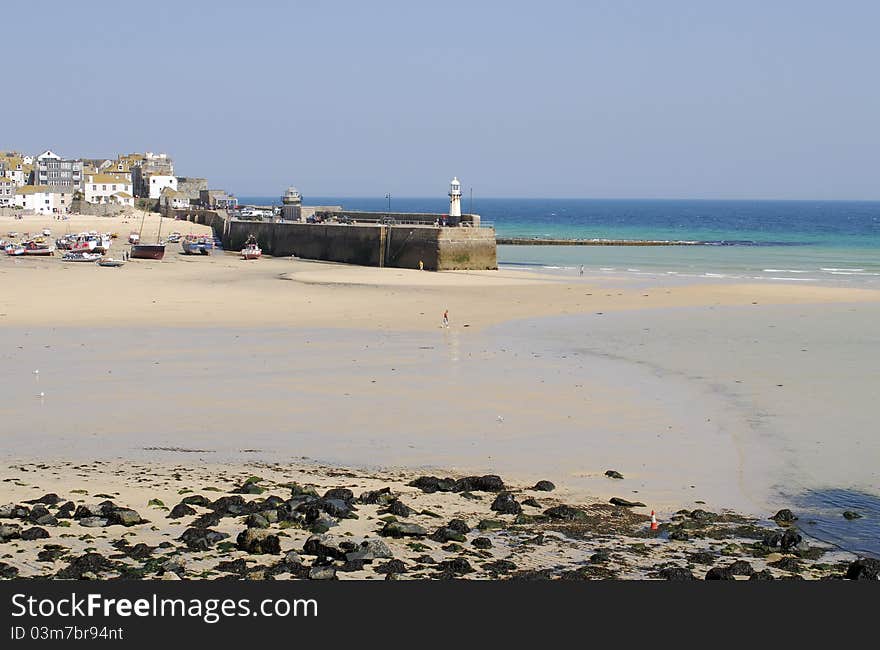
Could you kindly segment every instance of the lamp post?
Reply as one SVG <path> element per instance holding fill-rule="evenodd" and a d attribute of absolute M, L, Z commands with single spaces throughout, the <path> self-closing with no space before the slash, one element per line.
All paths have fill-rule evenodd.
<path fill-rule="evenodd" d="M 388 212 L 387 216 L 390 217 L 391 207 L 391 200 L 392 196 L 389 192 L 385 194 L 385 198 L 387 201 L 387 212 Z"/>

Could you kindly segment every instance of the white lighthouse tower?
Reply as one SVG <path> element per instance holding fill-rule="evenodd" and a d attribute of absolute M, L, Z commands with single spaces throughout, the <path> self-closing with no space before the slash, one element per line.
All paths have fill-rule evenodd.
<path fill-rule="evenodd" d="M 460 220 L 461 214 L 461 189 L 460 182 L 456 176 L 451 180 L 449 193 L 450 201 L 449 216 L 451 221 L 455 224 Z"/>

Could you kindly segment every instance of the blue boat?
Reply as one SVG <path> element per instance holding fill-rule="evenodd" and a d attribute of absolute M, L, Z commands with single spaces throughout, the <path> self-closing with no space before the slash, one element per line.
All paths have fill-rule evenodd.
<path fill-rule="evenodd" d="M 214 247 L 214 242 L 212 238 L 202 237 L 187 237 L 181 241 L 181 245 L 182 249 L 185 254 L 193 254 L 210 255 Z"/>

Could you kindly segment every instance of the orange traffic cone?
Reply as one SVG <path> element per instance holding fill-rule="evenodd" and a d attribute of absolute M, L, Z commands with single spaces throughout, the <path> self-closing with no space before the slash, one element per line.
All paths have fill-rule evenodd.
<path fill-rule="evenodd" d="M 658 524 L 655 513 L 652 509 L 651 514 L 651 520 L 650 529 L 653 530 L 658 530 Z"/>

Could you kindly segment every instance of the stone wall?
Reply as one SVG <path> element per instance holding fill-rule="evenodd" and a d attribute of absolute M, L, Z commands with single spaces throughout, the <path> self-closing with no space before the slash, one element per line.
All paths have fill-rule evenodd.
<path fill-rule="evenodd" d="M 411 226 L 400 225 L 358 224 L 351 225 L 335 224 L 277 223 L 231 219 L 223 212 L 206 210 L 196 211 L 176 211 L 177 216 L 210 226 L 222 240 L 226 250 L 240 250 L 249 236 L 254 235 L 265 253 L 274 256 L 295 256 L 301 258 L 370 266 L 384 266 L 417 269 L 421 260 L 426 270 L 469 270 L 497 268 L 495 233 L 492 228 Z"/>
<path fill-rule="evenodd" d="M 108 204 L 92 204 L 82 200 L 75 200 L 71 202 L 70 213 L 97 216 L 113 216 L 121 214 L 131 214 L 135 212 L 134 207 Z"/>

